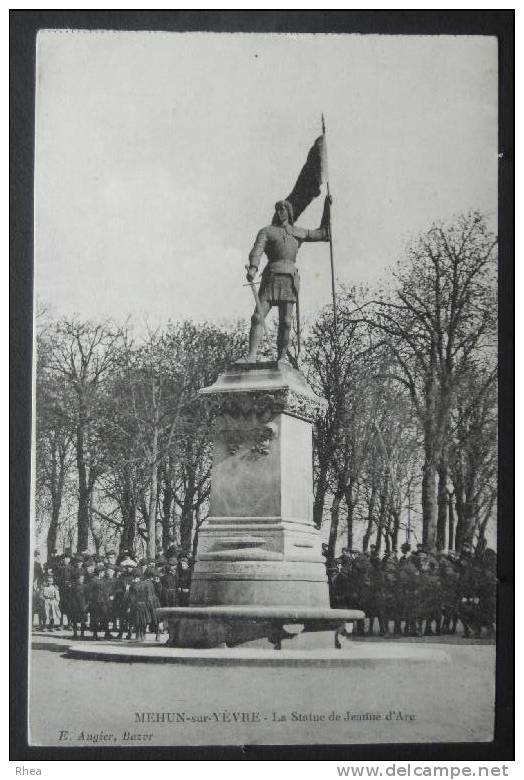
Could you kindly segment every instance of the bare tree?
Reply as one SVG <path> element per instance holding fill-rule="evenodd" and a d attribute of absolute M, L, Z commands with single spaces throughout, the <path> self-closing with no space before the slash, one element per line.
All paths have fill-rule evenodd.
<path fill-rule="evenodd" d="M 63 376 L 56 375 L 51 368 L 50 363 L 52 356 L 53 343 L 49 328 L 44 326 L 37 336 L 36 424 L 36 492 L 40 505 L 49 508 L 49 520 L 46 543 L 49 557 L 56 547 L 65 486 L 71 469 L 74 451 L 73 446 L 73 433 L 67 411 L 69 403 L 69 389 Z"/>
<path fill-rule="evenodd" d="M 69 404 L 63 411 L 67 414 L 74 434 L 78 487 L 77 546 L 80 551 L 88 547 L 90 519 L 90 501 L 95 484 L 103 469 L 99 444 L 100 422 L 99 406 L 103 395 L 103 386 L 114 363 L 118 334 L 110 324 L 81 323 L 77 320 L 60 320 L 56 326 L 49 361 L 50 370 L 67 383 L 70 392 L 68 396 Z"/>
<path fill-rule="evenodd" d="M 487 365 L 471 366 L 469 373 L 464 375 L 462 384 L 457 393 L 457 404 L 453 419 L 453 429 L 454 435 L 451 448 L 451 474 L 457 521 L 454 537 L 454 548 L 459 550 L 464 543 L 472 544 L 477 533 L 477 543 L 484 544 L 487 524 L 492 517 L 497 495 L 497 416 L 496 371 Z"/>
<path fill-rule="evenodd" d="M 490 233 L 482 216 L 475 212 L 458 217 L 451 225 L 438 224 L 408 247 L 406 258 L 399 263 L 394 274 L 395 289 L 380 293 L 362 315 L 378 335 L 377 347 L 382 346 L 394 355 L 396 367 L 391 376 L 408 390 L 423 436 L 424 458 L 422 485 L 423 540 L 433 549 L 437 542 L 437 476 L 440 481 L 441 519 L 444 515 L 444 497 L 449 475 L 448 443 L 450 432 L 450 420 L 458 385 L 473 356 L 495 348 L 496 308 L 495 264 L 496 238 Z"/>

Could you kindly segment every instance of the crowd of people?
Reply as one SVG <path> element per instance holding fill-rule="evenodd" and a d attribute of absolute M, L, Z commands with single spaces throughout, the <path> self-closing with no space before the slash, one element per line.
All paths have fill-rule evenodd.
<path fill-rule="evenodd" d="M 329 558 L 327 544 L 323 548 L 330 589 L 331 607 L 363 610 L 368 620 L 368 634 L 374 634 L 376 622 L 381 636 L 426 636 L 457 633 L 457 626 L 461 626 L 465 637 L 480 637 L 484 628 L 487 636 L 493 636 L 495 630 L 497 573 L 495 552 L 489 548 L 474 553 L 470 545 L 464 545 L 459 554 L 451 551 L 434 554 L 422 543 L 412 551 L 409 542 L 401 546 L 401 557 L 390 551 L 381 557 L 373 544 L 368 552 L 343 549 L 340 558 Z M 356 633 L 364 635 L 366 626 L 364 621 L 357 621 Z"/>
<path fill-rule="evenodd" d="M 56 549 L 45 564 L 41 565 L 39 552 L 35 551 L 33 578 L 33 617 L 38 616 L 38 630 L 60 630 L 67 626 L 72 632 L 75 639 L 89 631 L 96 641 L 102 636 L 107 639 L 130 639 L 135 635 L 136 639 L 144 639 L 146 631 L 155 632 L 157 640 L 163 628 L 156 615 L 156 609 L 162 606 L 186 606 L 189 601 L 192 561 L 191 557 L 174 548 L 159 552 L 154 561 L 147 559 L 138 560 L 128 551 L 117 553 L 109 548 L 104 555 L 93 555 L 88 552 L 73 553 L 68 547 L 61 556 Z"/>
<path fill-rule="evenodd" d="M 388 551 L 381 557 L 373 544 L 367 552 L 344 548 L 339 558 L 329 557 L 327 544 L 323 548 L 332 607 L 362 610 L 366 616 L 368 634 L 373 635 L 377 622 L 380 636 L 427 636 L 456 633 L 460 625 L 465 637 L 480 637 L 484 628 L 487 636 L 494 635 L 496 616 L 496 553 L 488 548 L 479 553 L 466 544 L 459 553 L 453 551 L 432 553 L 421 543 L 412 551 L 409 543 L 401 545 L 401 555 Z M 158 637 L 164 628 L 156 616 L 156 608 L 163 606 L 186 606 L 189 602 L 193 558 L 174 548 L 159 552 L 154 561 L 145 558 L 138 560 L 128 551 L 106 550 L 104 555 L 81 552 L 73 553 L 68 547 L 61 556 L 55 550 L 46 563 L 41 564 L 39 552 L 35 551 L 33 586 L 33 616 L 38 616 L 38 630 L 60 630 L 67 626 L 76 638 L 90 631 L 94 638 L 143 639 L 147 630 Z M 366 632 L 366 620 L 356 622 L 356 633 L 362 635 Z"/>

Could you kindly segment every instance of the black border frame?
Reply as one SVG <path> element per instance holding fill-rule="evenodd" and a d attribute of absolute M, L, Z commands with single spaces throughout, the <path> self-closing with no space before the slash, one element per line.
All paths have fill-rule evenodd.
<path fill-rule="evenodd" d="M 318 10 L 182 10 L 170 11 L 150 10 L 54 10 L 32 11 L 10 10 L 10 506 L 10 555 L 11 567 L 10 626 L 10 759 L 18 761 L 79 760 L 258 760 L 419 761 L 428 760 L 497 761 L 514 759 L 514 196 L 514 10 L 471 10 L 322 11 Z M 499 582 L 495 724 L 495 740 L 488 743 L 400 743 L 384 745 L 336 745 L 106 748 L 51 748 L 27 745 L 27 693 L 28 597 L 30 533 L 29 522 L 33 277 L 33 190 L 36 33 L 44 28 L 176 31 L 345 33 L 490 35 L 499 38 L 499 317 L 500 415 L 498 532 Z"/>

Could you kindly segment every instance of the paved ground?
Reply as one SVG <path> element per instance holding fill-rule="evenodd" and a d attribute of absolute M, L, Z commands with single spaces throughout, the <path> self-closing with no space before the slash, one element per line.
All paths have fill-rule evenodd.
<path fill-rule="evenodd" d="M 492 738 L 495 664 L 495 646 L 487 640 L 468 642 L 458 637 L 439 637 L 439 645 L 452 658 L 450 663 L 411 663 L 395 660 L 357 663 L 350 667 L 215 667 L 91 661 L 67 658 L 64 653 L 70 641 L 68 632 L 49 635 L 34 634 L 31 662 L 30 706 L 31 743 L 36 745 L 101 746 L 133 745 L 342 743 L 452 741 L 486 741 Z M 396 640 L 402 642 L 426 643 L 434 638 Z M 159 723 L 157 713 L 170 713 Z M 136 713 L 146 713 L 142 722 Z M 357 640 L 379 642 L 379 638 Z"/>

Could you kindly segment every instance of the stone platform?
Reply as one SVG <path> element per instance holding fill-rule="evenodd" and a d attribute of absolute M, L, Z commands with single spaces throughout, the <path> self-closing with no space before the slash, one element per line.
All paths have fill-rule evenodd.
<path fill-rule="evenodd" d="M 446 651 L 435 647 L 389 642 L 377 643 L 351 642 L 339 650 L 327 648 L 297 649 L 283 649 L 276 653 L 270 648 L 248 647 L 199 649 L 177 648 L 151 643 L 128 642 L 124 644 L 107 641 L 91 642 L 87 641 L 71 643 L 66 652 L 68 657 L 77 659 L 134 663 L 144 662 L 149 663 L 195 665 L 204 667 L 225 666 L 281 667 L 289 666 L 294 668 L 332 666 L 353 666 L 357 667 L 382 665 L 386 663 L 409 665 L 413 663 L 447 663 L 451 659 Z"/>

